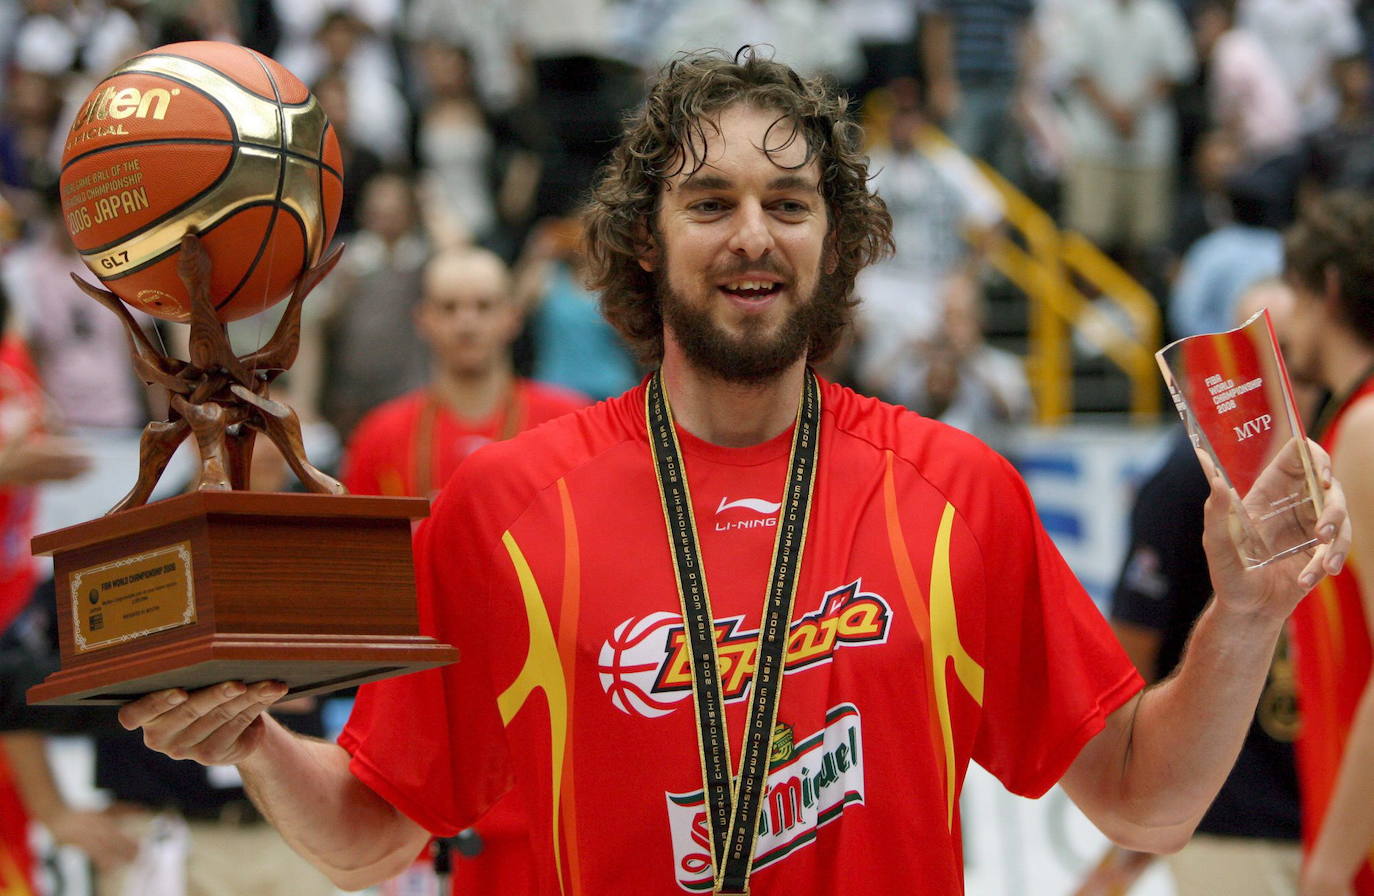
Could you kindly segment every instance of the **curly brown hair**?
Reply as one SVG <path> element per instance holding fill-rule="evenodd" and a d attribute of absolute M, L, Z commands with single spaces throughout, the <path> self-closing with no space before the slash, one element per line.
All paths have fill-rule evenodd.
<path fill-rule="evenodd" d="M 1325 292 L 1327 272 L 1334 271 L 1339 284 L 1337 306 L 1344 321 L 1363 343 L 1374 345 L 1374 199 L 1355 191 L 1337 191 L 1319 198 L 1304 210 L 1297 221 L 1287 232 L 1284 240 L 1285 274 L 1319 295 Z"/>
<path fill-rule="evenodd" d="M 708 128 L 723 111 L 741 104 L 779 113 L 778 122 L 797 126 L 780 146 L 768 146 L 767 153 L 782 151 L 800 136 L 809 150 L 803 165 L 819 162 L 820 190 L 828 209 L 827 250 L 837 264 L 818 300 L 830 302 L 812 330 L 807 357 L 819 361 L 831 352 L 852 316 L 854 280 L 861 269 L 892 252 L 891 219 L 883 200 L 868 189 L 868 159 L 861 151 L 862 129 L 847 115 L 847 98 L 746 46 L 731 58 L 716 50 L 682 55 L 663 68 L 644 104 L 627 117 L 622 138 L 601 172 L 584 212 L 588 285 L 601 292 L 601 310 L 646 364 L 657 364 L 663 356 L 663 323 L 655 274 L 642 269 L 638 260 L 650 249 L 661 192 L 665 183 L 682 172 L 695 173 L 704 163 Z"/>

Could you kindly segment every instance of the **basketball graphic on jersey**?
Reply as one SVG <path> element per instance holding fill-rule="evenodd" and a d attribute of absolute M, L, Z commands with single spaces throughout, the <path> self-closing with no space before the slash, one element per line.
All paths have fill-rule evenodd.
<path fill-rule="evenodd" d="M 690 691 L 655 693 L 655 685 L 669 648 L 668 639 L 674 630 L 681 631 L 682 619 L 680 613 L 656 612 L 641 619 L 631 618 L 620 623 L 602 647 L 598 659 L 598 669 L 600 682 L 614 706 L 627 714 L 653 718 L 670 714 L 676 707 L 677 703 L 689 695 Z"/>

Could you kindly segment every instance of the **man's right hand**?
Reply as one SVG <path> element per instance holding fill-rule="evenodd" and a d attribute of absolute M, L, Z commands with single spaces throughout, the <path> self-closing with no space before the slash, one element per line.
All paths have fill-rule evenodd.
<path fill-rule="evenodd" d="M 268 681 L 246 686 L 239 682 L 227 682 L 189 693 L 179 689 L 156 692 L 124 706 L 119 710 L 119 721 L 128 730 L 143 728 L 145 745 L 174 759 L 191 759 L 204 765 L 231 765 L 243 761 L 261 745 L 266 732 L 265 712 L 288 692 L 284 684 Z"/>
<path fill-rule="evenodd" d="M 80 441 L 72 438 L 40 433 L 28 433 L 0 451 L 0 484 L 25 486 L 50 481 L 66 481 L 84 473 L 91 468 L 91 459 Z"/>

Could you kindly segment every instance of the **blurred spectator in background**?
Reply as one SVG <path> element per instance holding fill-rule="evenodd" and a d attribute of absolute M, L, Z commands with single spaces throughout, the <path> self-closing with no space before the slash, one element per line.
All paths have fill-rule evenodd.
<path fill-rule="evenodd" d="M 257 3 L 246 0 L 188 0 L 167 13 L 157 24 L 157 35 L 148 45 L 155 46 L 185 40 L 211 40 L 240 43 L 270 55 L 275 49 L 275 29 L 263 29 L 263 33 L 259 32 L 260 23 L 253 21 L 254 8 L 266 7 L 267 0 Z M 146 8 L 146 2 L 138 5 Z"/>
<path fill-rule="evenodd" d="M 881 88 L 897 78 L 911 78 L 919 75 L 917 34 L 921 14 L 932 7 L 936 0 L 830 0 L 830 6 L 837 21 L 856 40 L 862 59 L 862 72 L 845 85 L 855 103 L 862 104 L 870 92 Z"/>
<path fill-rule="evenodd" d="M 513 43 L 525 69 L 533 113 L 543 129 L 539 145 L 541 177 L 531 220 L 572 213 L 580 202 L 602 160 L 619 134 L 621 113 L 639 100 L 642 91 L 637 70 L 615 54 L 611 0 L 506 0 L 514 27 Z"/>
<path fill-rule="evenodd" d="M 1034 38 L 1029 24 L 1036 0 L 935 0 L 933 10 L 927 17 L 920 40 L 929 89 L 931 114 L 943 123 L 963 152 L 988 162 L 1006 174 L 1015 168 L 1010 155 L 1016 144 L 1012 111 L 1027 56 L 1026 42 Z"/>
<path fill-rule="evenodd" d="M 27 69 L 56 73 L 73 69 L 78 59 L 84 17 L 70 0 L 10 0 L 15 10 L 8 23 L 12 30 L 6 31 L 5 50 L 8 55 L 6 61 Z"/>
<path fill-rule="evenodd" d="M 1064 66 L 1066 54 L 1057 47 L 1072 23 L 1072 12 L 1066 8 L 1072 0 L 1037 0 L 1027 35 L 1022 44 L 1023 60 L 1012 111 L 1015 124 L 1015 141 L 1022 148 L 1005 156 L 1009 168 L 1003 172 L 1009 180 L 1052 215 L 1058 214 L 1062 178 L 1069 159 L 1069 129 L 1061 98 L 1070 80 Z"/>
<path fill-rule="evenodd" d="M 0 633 L 7 629 L 27 605 L 37 582 L 37 568 L 28 543 L 34 532 L 36 490 L 39 483 L 69 479 L 86 471 L 90 463 L 77 442 L 54 432 L 38 372 L 14 323 L 7 292 L 0 284 Z"/>
<path fill-rule="evenodd" d="M 75 61 L 75 38 L 65 26 L 55 19 L 45 16 L 26 19 L 12 35 L 14 42 L 11 64 L 6 67 L 5 91 L 0 97 L 0 194 L 14 205 L 23 220 L 41 214 L 42 194 L 57 184 L 61 147 L 68 123 L 64 117 L 64 92 L 68 71 Z"/>
<path fill-rule="evenodd" d="M 1262 42 L 1275 71 L 1296 103 L 1300 119 L 1300 132 L 1308 133 L 1330 124 L 1336 116 L 1337 100 L 1332 81 L 1331 65 L 1338 60 L 1360 52 L 1362 38 L 1351 0 L 1237 0 L 1238 25 Z"/>
<path fill-rule="evenodd" d="M 426 41 L 436 41 L 468 48 L 472 82 L 476 85 L 481 103 L 487 109 L 505 111 L 518 102 L 527 99 L 532 87 L 531 76 L 519 57 L 515 43 L 515 11 L 510 3 L 493 3 L 486 0 L 410 0 L 406 15 L 405 34 L 412 52 Z M 421 65 L 412 61 L 412 69 Z"/>
<path fill-rule="evenodd" d="M 855 379 L 860 390 L 901 404 L 911 399 L 910 392 L 900 395 L 890 391 L 897 370 L 916 364 L 915 348 L 929 341 L 939 326 L 946 294 L 960 277 L 977 284 L 985 248 L 1003 216 L 1001 198 L 965 154 L 935 131 L 927 118 L 919 82 L 906 78 L 893 83 L 889 89 L 892 111 L 888 126 L 888 146 L 873 149 L 870 161 L 874 189 L 885 201 L 893 220 L 894 255 L 860 272 L 855 293 L 863 299 L 856 312 L 858 338 L 854 350 Z"/>
<path fill-rule="evenodd" d="M 1265 193 L 1279 217 L 1275 223 L 1281 225 L 1291 220 L 1296 186 L 1299 125 L 1297 104 L 1267 49 L 1255 35 L 1237 25 L 1236 0 L 1201 0 L 1195 16 L 1195 37 L 1199 54 L 1206 61 L 1206 90 L 1210 125 L 1225 132 L 1236 145 L 1241 156 L 1240 165 Z"/>
<path fill-rule="evenodd" d="M 397 85 L 401 84 L 401 70 L 394 48 L 394 27 L 400 23 L 405 0 L 263 0 L 270 3 L 271 17 L 277 24 L 279 37 L 271 55 L 307 83 L 332 66 L 328 57 L 339 55 L 339 48 L 324 46 L 329 34 L 324 29 L 331 16 L 342 15 L 340 20 L 348 22 L 354 32 L 345 42 L 345 55 L 353 58 L 357 69 Z"/>
<path fill-rule="evenodd" d="M 680 5 L 658 34 L 654 67 L 666 62 L 682 51 L 704 48 L 720 48 L 730 53 L 747 44 L 768 46 L 804 77 L 825 76 L 838 83 L 855 82 L 863 72 L 863 61 L 856 36 L 828 4 L 819 0 L 688 0 Z"/>
<path fill-rule="evenodd" d="M 1223 130 L 1211 130 L 1199 136 L 1191 160 L 1191 177 L 1187 179 L 1185 188 L 1180 192 L 1169 242 L 1171 264 L 1176 265 L 1195 242 L 1214 230 L 1232 222 L 1233 216 L 1226 185 L 1240 167 L 1239 151 L 1234 142 Z M 1171 270 L 1168 277 L 1171 281 L 1176 277 L 1177 271 Z"/>
<path fill-rule="evenodd" d="M 399 170 L 389 170 L 375 176 L 365 187 L 361 210 L 361 228 L 351 239 L 337 268 L 305 305 L 309 335 L 302 338 L 301 354 L 293 370 L 292 390 L 306 408 L 315 408 L 344 440 L 363 415 L 376 406 L 424 382 L 426 362 L 423 345 L 415 335 L 411 317 L 420 295 L 421 274 L 429 249 L 419 220 L 413 178 Z"/>
<path fill-rule="evenodd" d="M 521 116 L 496 114 L 485 107 L 473 79 L 472 57 L 465 48 L 443 40 L 421 40 L 416 49 L 420 67 L 420 109 L 415 144 L 421 179 L 421 199 L 430 237 L 437 247 L 451 248 L 474 243 L 512 255 L 519 228 L 531 213 L 540 176 L 540 158 L 528 148 L 533 141 L 516 126 Z"/>
<path fill-rule="evenodd" d="M 1235 326 L 1236 308 L 1246 290 L 1258 281 L 1278 276 L 1282 271 L 1283 239 L 1281 232 L 1271 225 L 1275 216 L 1263 182 L 1257 182 L 1253 172 L 1231 177 L 1227 184 L 1227 198 L 1232 220 L 1196 241 L 1185 254 L 1168 303 L 1167 318 L 1174 338 L 1229 330 Z"/>
<path fill-rule="evenodd" d="M 343 192 L 339 220 L 336 230 L 337 238 L 347 238 L 359 229 L 359 206 L 368 182 L 383 169 L 384 163 L 376 153 L 353 139 L 352 128 L 352 105 L 349 95 L 348 79 L 342 72 L 332 71 L 317 79 L 311 89 L 335 128 L 340 145 L 343 174 Z"/>
<path fill-rule="evenodd" d="M 1305 143 L 1301 189 L 1307 199 L 1318 193 L 1339 189 L 1374 190 L 1374 69 L 1367 55 L 1357 54 L 1339 60 L 1332 65 L 1338 99 L 1338 108 L 1334 121 L 1309 135 Z"/>
<path fill-rule="evenodd" d="M 138 430 L 149 420 L 148 395 L 135 377 L 129 361 L 128 339 L 118 318 L 85 295 L 70 281 L 73 273 L 93 279 L 73 247 L 61 219 L 56 183 L 45 192 L 42 218 L 33 222 L 26 240 L 0 259 L 0 272 L 15 308 L 16 320 L 35 359 L 40 377 L 64 426 L 84 428 Z M 152 327 L 151 319 L 134 309 L 133 316 L 147 327 Z"/>
<path fill-rule="evenodd" d="M 146 0 L 105 0 L 89 9 L 90 17 L 84 28 L 85 41 L 82 50 L 82 67 L 98 79 L 127 59 L 154 46 L 155 30 L 150 18 L 142 15 L 147 4 Z"/>
<path fill-rule="evenodd" d="M 1192 76 L 1195 60 L 1187 25 L 1173 0 L 1090 0 L 1064 7 L 1066 32 L 1053 48 L 1065 56 L 1055 64 L 1071 78 L 1067 101 L 1072 150 L 1065 179 L 1064 222 L 1118 258 L 1137 277 L 1145 271 L 1144 257 L 1164 242 L 1172 218 L 1177 134 L 1170 98 L 1173 88 Z"/>
<path fill-rule="evenodd" d="M 600 313 L 598 297 L 585 286 L 583 279 L 585 261 L 581 249 L 582 229 L 577 218 L 549 219 L 533 230 L 517 266 L 516 292 L 528 313 L 533 357 L 532 378 L 540 382 L 558 385 L 598 400 L 618 395 L 635 385 L 641 373 L 622 338 Z"/>
<path fill-rule="evenodd" d="M 510 346 L 521 327 L 522 316 L 508 268 L 494 253 L 474 247 L 436 253 L 424 268 L 422 296 L 410 322 L 428 348 L 431 360 L 428 383 L 376 408 L 366 416 L 349 439 L 342 470 L 342 480 L 352 493 L 433 497 L 465 457 L 489 442 L 504 439 L 588 403 L 585 398 L 569 390 L 516 377 L 511 361 Z"/>
<path fill-rule="evenodd" d="M 1005 452 L 1008 427 L 1029 422 L 1035 409 L 1023 361 L 1013 354 L 988 345 L 984 338 L 984 307 L 978 284 L 967 273 L 953 277 L 946 289 L 939 326 L 932 337 L 894 367 L 886 391 L 917 412 L 973 434 Z"/>
<path fill-rule="evenodd" d="M 316 3 L 278 0 L 275 7 L 287 30 L 275 58 L 308 85 L 329 72 L 340 72 L 347 79 L 350 104 L 349 120 L 352 138 L 392 164 L 410 160 L 410 110 L 402 91 L 399 65 L 389 31 L 377 32 L 377 13 L 366 19 L 346 7 L 322 10 Z M 314 23 L 314 37 L 306 41 L 298 31 Z M 395 6 L 390 0 L 372 0 L 384 6 Z M 389 27 L 390 19 L 382 22 Z"/>
<path fill-rule="evenodd" d="M 25 12 L 23 5 L 19 0 L 0 0 L 0 35 L 4 36 L 0 41 L 0 96 L 4 96 L 8 82 L 9 69 L 13 54 L 12 40 L 18 29 L 18 25 Z"/>

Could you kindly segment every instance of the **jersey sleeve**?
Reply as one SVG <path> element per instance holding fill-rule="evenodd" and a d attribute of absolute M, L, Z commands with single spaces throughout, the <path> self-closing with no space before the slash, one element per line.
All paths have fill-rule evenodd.
<path fill-rule="evenodd" d="M 1104 727 L 1106 718 L 1143 687 L 1143 682 L 1113 635 L 1104 617 L 1074 576 L 1040 522 L 1024 482 L 1008 463 L 997 458 L 998 475 L 983 476 L 966 517 L 983 557 L 987 614 L 986 671 L 982 722 L 974 745 L 973 758 L 1015 793 L 1033 798 L 1042 795 L 1060 779 L 1083 746 Z"/>
<path fill-rule="evenodd" d="M 362 685 L 352 714 L 338 741 L 351 755 L 350 770 L 363 782 L 413 820 L 434 833 L 445 837 L 473 824 L 510 786 L 509 753 L 491 679 L 487 618 L 491 589 L 500 585 L 505 574 L 490 558 L 499 533 L 491 533 L 488 518 L 476 511 L 458 476 L 436 502 L 432 516 L 419 527 L 414 545 L 421 632 L 459 649 L 460 660 L 448 666 Z"/>

